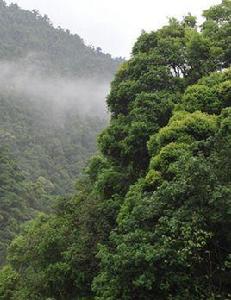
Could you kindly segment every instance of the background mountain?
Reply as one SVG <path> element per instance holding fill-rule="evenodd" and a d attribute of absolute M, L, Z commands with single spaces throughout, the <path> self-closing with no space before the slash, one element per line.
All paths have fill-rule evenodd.
<path fill-rule="evenodd" d="M 112 59 L 110 55 L 102 53 L 100 48 L 87 47 L 82 39 L 76 34 L 72 34 L 67 30 L 60 28 L 54 28 L 51 22 L 47 16 L 41 16 L 38 11 L 29 11 L 20 9 L 15 3 L 8 6 L 1 0 L 0 3 L 0 24 L 1 28 L 0 39 L 0 59 L 5 60 L 9 59 L 18 61 L 19 58 L 26 59 L 34 64 L 37 63 L 41 69 L 52 74 L 57 71 L 62 74 L 68 74 L 75 75 L 79 77 L 95 77 L 102 80 L 111 79 L 121 59 Z"/>
<path fill-rule="evenodd" d="M 50 299 L 63 300 L 119 300 L 173 300 L 203 300 L 230 299 L 231 290 L 231 102 L 230 36 L 231 28 L 231 0 L 223 0 L 220 4 L 210 8 L 203 13 L 204 23 L 198 27 L 196 18 L 189 14 L 180 20 L 170 19 L 167 25 L 151 33 L 143 32 L 134 45 L 131 58 L 120 66 L 112 82 L 107 102 L 111 117 L 109 124 L 98 137 L 98 153 L 91 158 L 76 184 L 76 190 L 73 195 L 60 198 L 56 201 L 53 213 L 41 214 L 31 221 L 27 222 L 20 233 L 11 243 L 7 252 L 7 261 L 0 274 L 0 298 L 4 300 L 46 300 Z M 4 162 L 7 175 L 12 173 L 8 163 Z M 23 179 L 19 173 L 17 182 L 21 185 Z"/>
<path fill-rule="evenodd" d="M 4 1 L 0 0 L 0 140 L 2 164 L 0 164 L 1 180 L 0 241 L 0 255 L 2 260 L 6 242 L 10 240 L 17 230 L 19 223 L 30 218 L 38 211 L 49 211 L 52 204 L 52 198 L 72 192 L 76 179 L 80 173 L 87 159 L 96 151 L 95 142 L 97 134 L 107 124 L 107 117 L 105 105 L 105 99 L 111 79 L 121 61 L 101 52 L 101 50 L 86 46 L 79 36 L 61 28 L 54 28 L 47 16 L 42 16 L 36 11 L 29 11 L 23 10 L 14 4 L 8 6 Z"/>
<path fill-rule="evenodd" d="M 197 26 L 196 18 L 190 15 L 184 17 L 181 21 L 170 19 L 168 24 L 159 30 L 148 33 L 143 32 L 133 47 L 131 59 L 123 63 L 115 75 L 107 101 L 111 116 L 110 124 L 98 137 L 98 154 L 92 157 L 77 184 L 75 195 L 58 200 L 52 215 L 41 215 L 26 225 L 21 233 L 11 244 L 8 250 L 7 263 L 0 274 L 0 294 L 3 299 L 25 300 L 30 299 L 76 299 L 125 300 L 176 299 L 180 300 L 229 299 L 231 288 L 230 274 L 231 266 L 231 220 L 231 175 L 230 170 L 231 128 L 230 93 L 231 87 L 230 50 L 231 8 L 231 0 L 223 0 L 221 4 L 210 8 L 203 14 L 205 18 L 201 27 Z"/>

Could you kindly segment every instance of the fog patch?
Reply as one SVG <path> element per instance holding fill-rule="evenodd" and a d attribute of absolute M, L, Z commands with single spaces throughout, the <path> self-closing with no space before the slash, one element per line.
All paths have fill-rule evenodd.
<path fill-rule="evenodd" d="M 87 78 L 85 79 L 72 76 L 65 77 L 57 74 L 51 75 L 41 71 L 36 65 L 30 64 L 25 64 L 23 60 L 15 62 L 0 61 L 0 94 L 6 93 L 9 94 L 14 95 L 14 98 L 22 98 L 29 102 L 35 102 L 39 105 L 48 104 L 52 112 L 63 117 L 68 112 L 75 112 L 81 115 L 91 115 L 105 118 L 107 114 L 106 103 L 105 99 L 109 89 L 109 82 L 105 81 L 105 82 Z"/>

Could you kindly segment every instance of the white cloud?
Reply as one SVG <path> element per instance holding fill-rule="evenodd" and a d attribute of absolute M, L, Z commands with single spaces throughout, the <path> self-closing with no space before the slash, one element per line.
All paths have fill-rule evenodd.
<path fill-rule="evenodd" d="M 105 52 L 109 52 L 114 56 L 124 56 L 128 57 L 132 46 L 142 29 L 149 31 L 160 27 L 167 22 L 167 17 L 175 16 L 179 18 L 191 11 L 192 15 L 200 16 L 202 11 L 212 5 L 220 3 L 221 0 L 127 0 L 36 0 L 8 0 L 7 3 L 14 2 L 23 8 L 28 9 L 37 9 L 43 14 L 47 14 L 55 25 L 70 29 L 71 32 L 79 34 L 87 43 L 96 46 L 100 46 Z"/>

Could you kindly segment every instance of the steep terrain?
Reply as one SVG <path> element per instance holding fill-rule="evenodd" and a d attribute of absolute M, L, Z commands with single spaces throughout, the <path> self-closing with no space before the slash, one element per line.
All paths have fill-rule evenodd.
<path fill-rule="evenodd" d="M 104 54 L 99 50 L 86 46 L 81 38 L 76 34 L 72 34 L 67 30 L 60 28 L 54 28 L 51 22 L 47 16 L 41 16 L 38 11 L 29 11 L 20 9 L 15 3 L 8 6 L 1 0 L 0 3 L 0 26 L 1 30 L 0 35 L 0 60 L 16 60 L 23 59 L 38 65 L 41 69 L 51 73 L 57 72 L 63 74 L 74 74 L 79 77 L 94 77 L 103 79 L 111 79 L 112 75 L 115 71 L 120 60 L 113 60 L 109 54 Z"/>
<path fill-rule="evenodd" d="M 19 224 L 24 220 L 30 219 L 37 211 L 49 211 L 52 206 L 55 197 L 73 192 L 76 179 L 82 170 L 87 159 L 96 151 L 95 142 L 97 135 L 107 123 L 105 100 L 110 81 L 121 59 L 112 59 L 110 55 L 86 46 L 83 41 L 77 34 L 73 35 L 67 30 L 53 27 L 50 20 L 45 16 L 41 16 L 37 11 L 24 11 L 14 4 L 7 6 L 4 1 L 0 0 L 0 144 L 1 148 L 7 148 L 7 152 L 1 152 L 2 159 L 8 161 L 8 156 L 4 157 L 4 153 L 9 153 L 10 159 L 17 167 L 20 174 L 19 178 L 14 172 L 5 170 L 8 164 L 2 163 L 0 169 L 2 179 L 0 188 L 4 190 L 0 195 L 1 200 L 0 235 L 1 250 L 0 261 L 3 261 L 3 253 L 7 243 L 18 230 Z M 21 180 L 23 176 L 23 188 L 17 188 Z M 10 211 L 4 211 L 6 200 Z M 12 190 L 14 180 L 17 186 Z M 10 197 L 4 195 L 10 193 Z"/>
<path fill-rule="evenodd" d="M 55 211 L 50 215 L 41 215 L 26 225 L 21 233 L 11 244 L 8 251 L 7 262 L 0 275 L 0 296 L 4 299 L 54 299 L 149 300 L 153 299 L 164 300 L 202 300 L 229 299 L 231 292 L 230 274 L 231 270 L 231 152 L 231 75 L 230 64 L 231 0 L 223 0 L 221 4 L 204 11 L 204 22 L 199 30 L 196 19 L 189 14 L 181 21 L 170 19 L 169 24 L 158 30 L 150 33 L 143 32 L 133 47 L 131 59 L 123 63 L 115 75 L 107 101 L 111 116 L 110 124 L 98 137 L 99 153 L 92 157 L 77 183 L 75 195 L 61 199 L 56 204 Z"/>

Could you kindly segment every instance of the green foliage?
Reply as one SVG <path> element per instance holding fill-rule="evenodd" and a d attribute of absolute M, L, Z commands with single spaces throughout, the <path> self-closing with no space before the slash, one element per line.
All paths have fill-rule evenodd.
<path fill-rule="evenodd" d="M 230 186 L 230 159 L 227 159 L 230 151 L 230 127 L 226 127 L 226 131 L 222 136 L 222 142 L 217 143 L 221 137 L 221 125 L 218 125 L 214 139 L 209 142 L 205 127 L 204 146 L 206 150 L 208 146 L 211 153 L 209 157 L 203 151 L 202 145 L 192 140 L 190 153 L 188 147 L 181 144 L 170 144 L 162 149 L 159 154 L 154 156 L 150 166 L 156 171 L 150 171 L 146 178 L 146 185 L 137 183 L 143 193 L 128 193 L 120 212 L 116 232 L 112 232 L 110 239 L 111 243 L 110 247 L 101 246 L 98 256 L 101 260 L 101 271 L 94 281 L 94 290 L 98 293 L 99 299 L 134 299 L 135 294 L 138 299 L 151 299 L 154 295 L 159 299 L 216 299 L 220 298 L 227 299 L 230 291 L 229 268 L 225 262 L 229 260 L 230 242 L 230 234 L 228 230 L 230 226 L 231 191 Z M 227 168 L 221 170 L 220 162 L 224 160 L 228 164 Z M 222 118 L 226 124 L 230 124 L 230 115 Z M 166 176 L 173 167 L 174 163 L 174 176 Z M 160 175 L 165 174 L 164 181 L 160 179 Z M 219 171 L 225 177 L 219 177 Z"/>
<path fill-rule="evenodd" d="M 84 166 L 86 159 L 92 155 L 96 150 L 95 141 L 96 134 L 104 127 L 105 120 L 92 116 L 80 116 L 79 112 L 60 117 L 57 113 L 52 115 L 53 105 L 41 100 L 23 98 L 16 95 L 7 96 L 3 94 L 0 98 L 1 109 L 0 114 L 0 127 L 4 131 L 0 136 L 0 140 L 9 146 L 19 165 L 23 169 L 28 180 L 31 180 L 36 183 L 39 178 L 45 178 L 47 188 L 50 193 L 56 195 L 61 195 L 72 192 L 74 182 Z M 53 118 L 58 118 L 53 122 Z"/>
<path fill-rule="evenodd" d="M 219 51 L 219 59 L 221 59 L 221 67 L 230 67 L 231 48 L 230 44 L 231 40 L 230 29 L 231 31 L 231 24 L 230 20 L 231 10 L 231 0 L 222 0 L 221 4 L 214 6 L 204 12 L 204 17 L 205 15 L 206 20 L 203 25 L 203 35 L 211 39 L 212 43 Z"/>
<path fill-rule="evenodd" d="M 12 86 L 6 91 L 1 90 L 0 97 L 1 110 L 0 115 L 0 139 L 11 146 L 19 164 L 25 171 L 27 176 L 34 181 L 39 177 L 43 177 L 54 185 L 54 194 L 64 194 L 72 191 L 73 182 L 84 166 L 85 161 L 95 152 L 95 138 L 98 132 L 102 129 L 106 122 L 104 117 L 100 117 L 89 115 L 81 117 L 81 108 L 79 107 L 61 113 L 58 108 L 54 108 L 52 101 L 45 101 L 41 95 L 30 96 L 18 94 L 16 89 Z M 2 29 L 0 35 L 1 42 L 0 49 L 0 62 L 20 62 L 23 68 L 33 68 L 33 76 L 38 73 L 42 76 L 57 78 L 61 76 L 75 80 L 79 78 L 90 79 L 97 79 L 98 84 L 109 82 L 121 60 L 112 58 L 108 55 L 85 45 L 83 41 L 77 34 L 73 35 L 67 30 L 59 28 L 54 28 L 47 16 L 42 16 L 36 11 L 28 11 L 20 9 L 16 4 L 7 5 L 1 0 L 0 13 L 0 25 Z"/>
<path fill-rule="evenodd" d="M 143 32 L 134 47 L 131 59 L 121 66 L 115 77 L 107 100 L 111 116 L 110 124 L 98 138 L 99 154 L 90 160 L 83 175 L 76 184 L 76 193 L 73 197 L 60 199 L 53 214 L 40 217 L 27 225 L 19 236 L 11 243 L 8 253 L 8 265 L 3 273 L 0 283 L 0 290 L 3 295 L 9 294 L 10 299 L 72 299 L 129 300 L 135 299 L 184 300 L 229 299 L 231 291 L 230 271 L 231 239 L 231 159 L 230 69 L 222 69 L 229 66 L 230 56 L 223 43 L 228 36 L 230 25 L 230 0 L 226 0 L 205 12 L 206 19 L 201 31 L 197 31 L 196 19 L 189 14 L 181 22 L 171 18 L 168 25 L 154 32 L 148 33 Z M 13 290 L 8 287 L 15 282 Z"/>
<path fill-rule="evenodd" d="M 111 231 L 109 243 L 101 243 L 97 257 L 100 261 L 100 271 L 93 282 L 93 289 L 96 294 L 96 299 L 174 299 L 225 299 L 230 297 L 230 288 L 229 271 L 230 235 L 227 230 L 230 226 L 230 129 L 230 116 L 224 108 L 229 107 L 230 95 L 230 70 L 205 76 L 213 70 L 219 70 L 220 66 L 228 65 L 223 50 L 219 43 L 209 38 L 207 31 L 200 33 L 196 32 L 194 19 L 185 20 L 185 24 L 172 19 L 170 24 L 154 34 L 150 33 L 150 43 L 148 43 L 148 33 L 143 33 L 134 48 L 130 74 L 129 62 L 118 74 L 112 86 L 112 96 L 119 81 L 128 80 L 129 76 L 144 83 L 143 78 L 151 64 L 142 65 L 143 57 L 153 55 L 166 69 L 166 64 L 171 67 L 173 77 L 178 78 L 178 85 L 174 85 L 175 91 L 172 103 L 177 103 L 176 108 L 168 123 L 148 132 L 148 153 L 149 169 L 145 177 L 131 186 L 121 205 L 117 219 L 117 228 Z M 109 98 L 108 103 L 113 114 L 112 127 L 116 119 L 121 120 L 121 112 L 128 122 L 122 121 L 126 126 L 133 116 L 131 109 L 139 96 L 135 93 L 134 98 L 124 103 L 118 102 L 116 98 Z M 182 87 L 194 83 L 199 79 L 198 84 L 190 85 L 182 96 Z M 221 135 L 221 119 L 225 120 L 225 132 Z M 133 69 L 135 58 L 140 61 L 139 68 Z M 158 89 L 156 82 L 153 76 L 153 90 Z M 171 91 L 171 84 L 163 77 L 168 86 L 167 91 Z M 124 107 L 124 111 L 117 111 L 117 104 Z M 161 79 L 163 75 L 161 67 L 158 71 Z M 119 137 L 120 144 L 127 138 Z M 145 112 L 145 116 L 151 115 L 151 110 Z M 147 120 L 143 124 L 150 128 Z M 147 92 L 144 84 L 142 92 Z M 133 127 L 131 123 L 127 132 Z M 121 129 L 125 128 L 120 121 Z M 117 159 L 121 163 L 121 155 Z M 141 140 L 137 133 L 137 140 Z M 135 153 L 137 147 L 131 152 Z"/>
<path fill-rule="evenodd" d="M 216 130 L 216 118 L 214 115 L 210 116 L 203 113 L 199 111 L 197 111 L 191 114 L 184 112 L 176 112 L 170 120 L 168 125 L 160 129 L 158 133 L 150 138 L 149 145 L 149 150 L 152 155 L 157 153 L 164 146 L 172 142 L 191 143 L 195 140 L 198 141 L 205 139 L 214 134 Z"/>
<path fill-rule="evenodd" d="M 34 220 L 26 224 L 22 232 L 11 244 L 8 251 L 8 263 L 16 271 L 19 279 L 14 286 L 13 299 L 27 299 L 28 295 L 34 299 L 46 299 L 51 298 L 63 300 L 66 299 L 81 299 L 91 295 L 90 289 L 94 274 L 92 270 L 97 270 L 98 264 L 95 258 L 96 252 L 95 243 L 100 237 L 103 241 L 108 234 L 111 228 L 116 207 L 115 203 L 105 206 L 103 204 L 99 205 L 99 198 L 93 195 L 89 198 L 89 194 L 91 187 L 91 183 L 82 179 L 78 184 L 78 192 L 75 197 L 68 199 L 62 199 L 58 202 L 55 210 L 55 214 L 49 216 L 41 215 Z M 107 224 L 107 218 L 110 222 L 112 223 Z"/>
<path fill-rule="evenodd" d="M 72 75 L 74 74 L 80 77 L 95 77 L 105 80 L 106 78 L 111 79 L 112 74 L 114 73 L 121 59 L 117 59 L 113 60 L 110 55 L 98 51 L 92 47 L 87 47 L 82 39 L 76 34 L 70 34 L 70 32 L 59 27 L 55 29 L 46 15 L 42 16 L 38 11 L 28 11 L 20 9 L 15 3 L 8 6 L 1 0 L 0 13 L 0 26 L 2 29 L 0 35 L 2 45 L 0 48 L 0 59 L 6 60 L 10 59 L 13 60 L 27 57 L 27 63 L 30 62 L 36 63 L 40 68 L 50 74 L 58 73 L 59 74 Z"/>
<path fill-rule="evenodd" d="M 67 233 L 71 221 L 64 221 L 62 217 L 58 218 L 49 218 L 41 216 L 32 222 L 28 223 L 24 230 L 23 234 L 17 237 L 10 246 L 8 259 L 11 264 L 17 271 L 19 275 L 24 277 L 23 284 L 19 279 L 18 284 L 19 288 L 35 299 L 46 299 L 49 297 L 60 297 L 56 299 L 66 299 L 64 288 L 73 289 L 74 280 L 77 280 L 77 276 L 81 277 L 80 271 L 74 274 L 70 269 L 70 264 L 67 263 L 68 250 L 67 249 L 70 244 L 70 237 Z M 21 266 L 27 263 L 28 260 L 32 263 L 22 270 Z M 73 279 L 71 284 L 70 280 L 71 276 Z M 67 283 L 65 278 L 68 278 L 68 285 Z M 17 284 L 14 288 L 17 289 Z M 76 292 L 76 289 L 71 292 Z M 71 238 L 74 238 L 73 234 Z M 16 294 L 21 291 L 17 291 Z"/>
<path fill-rule="evenodd" d="M 199 81 L 198 84 L 190 86 L 187 90 L 182 100 L 182 106 L 186 111 L 193 112 L 199 110 L 212 114 L 212 113 L 219 114 L 223 108 L 230 106 L 230 88 L 231 90 L 230 83 L 230 70 L 220 73 L 214 73 L 210 76 Z"/>
<path fill-rule="evenodd" d="M 10 154 L 6 149 L 2 148 L 0 150 L 0 217 L 0 263 L 2 264 L 4 260 L 6 247 L 10 240 L 14 238 L 16 233 L 19 231 L 19 222 L 27 221 L 31 213 L 28 209 L 26 200 L 25 198 L 26 194 L 26 190 L 23 176 L 20 170 Z"/>
<path fill-rule="evenodd" d="M 61 104 L 69 99 L 54 99 L 54 90 L 49 92 L 49 86 L 45 86 L 43 90 L 39 89 L 40 81 L 39 77 L 54 81 L 54 86 L 59 83 L 59 78 L 69 79 L 78 82 L 78 80 L 97 80 L 98 84 L 109 82 L 121 59 L 113 59 L 108 55 L 85 45 L 80 37 L 60 28 L 54 28 L 47 16 L 42 16 L 36 11 L 24 11 L 14 4 L 8 5 L 0 0 L 0 37 L 1 41 L 0 48 L 1 79 L 0 102 L 0 142 L 1 146 L 0 157 L 0 265 L 4 262 L 6 248 L 11 240 L 18 233 L 21 224 L 35 216 L 38 211 L 50 212 L 56 197 L 61 195 L 70 194 L 74 191 L 74 183 L 81 172 L 87 160 L 96 150 L 95 140 L 96 136 L 106 123 L 105 115 L 101 117 L 91 113 L 82 113 L 83 108 L 77 105 L 68 109 Z M 28 86 L 23 86 L 23 92 L 18 91 L 18 86 L 26 75 L 17 71 L 18 65 L 24 70 L 30 69 L 31 80 L 27 81 Z M 10 77 L 7 71 L 12 64 L 13 69 Z M 6 145 L 9 149 L 8 153 L 1 149 Z M 35 91 L 33 93 L 24 93 L 27 89 Z M 37 75 L 36 88 L 33 80 Z M 82 96 L 76 95 L 76 101 Z M 11 75 L 16 80 L 11 82 Z M 48 100 L 44 94 L 49 93 Z M 84 99 L 85 103 L 90 99 Z"/>
<path fill-rule="evenodd" d="M 17 273 L 9 266 L 5 266 L 1 271 L 0 276 L 0 298 L 3 300 L 13 299 L 12 298 L 14 292 L 15 286 L 17 283 L 19 277 Z"/>

